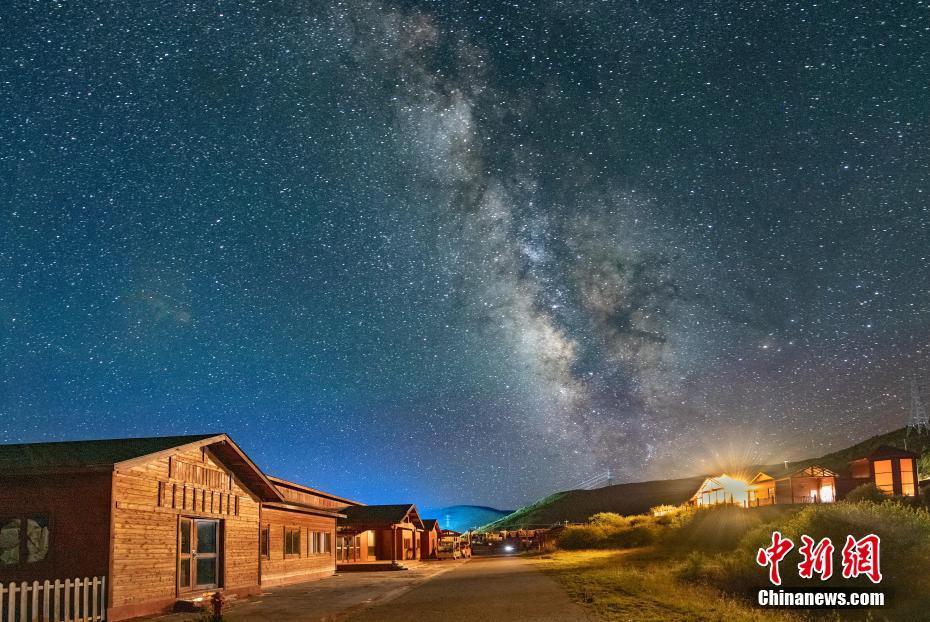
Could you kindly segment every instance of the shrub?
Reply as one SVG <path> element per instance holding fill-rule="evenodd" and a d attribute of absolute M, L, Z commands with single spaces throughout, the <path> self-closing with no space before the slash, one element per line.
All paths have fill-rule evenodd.
<path fill-rule="evenodd" d="M 599 546 L 603 543 L 605 536 L 603 528 L 593 525 L 582 525 L 578 526 L 569 526 L 565 528 L 558 538 L 558 545 L 562 548 L 571 550 L 591 548 L 595 548 Z"/>
<path fill-rule="evenodd" d="M 657 541 L 661 534 L 661 529 L 658 525 L 642 523 L 625 529 L 617 530 L 607 533 L 602 545 L 607 548 L 629 548 L 649 545 Z"/>
<path fill-rule="evenodd" d="M 704 553 L 697 551 L 691 551 L 675 572 L 678 579 L 686 581 L 698 581 L 706 578 L 707 572 L 707 558 Z"/>
<path fill-rule="evenodd" d="M 836 549 L 835 571 L 830 583 L 841 585 L 869 585 L 868 579 L 851 580 L 843 579 L 839 570 L 839 554 L 849 534 L 859 538 L 873 532 L 881 538 L 881 567 L 884 578 L 883 585 L 887 584 L 903 592 L 912 591 L 921 577 L 912 569 L 924 567 L 930 551 L 930 514 L 925 509 L 910 507 L 896 503 L 840 502 L 808 506 L 786 521 L 770 523 L 750 530 L 741 541 L 726 569 L 727 581 L 734 586 L 759 586 L 764 580 L 764 571 L 754 561 L 757 550 L 771 544 L 771 532 L 777 529 L 785 536 L 792 539 L 796 548 L 789 556 L 795 561 L 801 535 L 808 535 L 816 541 L 828 536 Z M 820 579 L 801 580 L 796 571 L 782 562 L 785 585 L 820 584 Z"/>
<path fill-rule="evenodd" d="M 592 515 L 588 520 L 589 524 L 606 529 L 618 529 L 627 527 L 630 524 L 627 518 L 618 514 L 609 512 L 603 512 Z"/>
<path fill-rule="evenodd" d="M 865 501 L 876 503 L 880 503 L 889 498 L 875 484 L 870 482 L 861 485 L 855 488 L 847 494 L 846 501 L 850 503 Z"/>

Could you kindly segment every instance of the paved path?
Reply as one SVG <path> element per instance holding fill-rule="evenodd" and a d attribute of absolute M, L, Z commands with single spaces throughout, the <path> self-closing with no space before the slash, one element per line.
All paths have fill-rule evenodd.
<path fill-rule="evenodd" d="M 224 619 L 230 622 L 408 622 L 420 620 L 426 622 L 589 622 L 583 609 L 573 603 L 556 582 L 538 570 L 531 561 L 517 557 L 480 557 L 465 561 L 448 561 L 428 563 L 407 571 L 395 572 L 345 573 L 319 580 L 290 586 L 270 588 L 261 595 L 232 603 L 224 613 Z M 162 622 L 194 622 L 198 616 L 189 613 L 158 616 L 146 619 Z"/>
<path fill-rule="evenodd" d="M 233 602 L 224 612 L 224 619 L 228 622 L 257 622 L 261 621 L 302 622 L 331 622 L 344 620 L 348 616 L 373 603 L 392 598 L 433 577 L 455 569 L 465 562 L 451 561 L 424 564 L 407 571 L 369 572 L 344 573 L 314 581 L 286 586 L 271 587 L 260 595 Z M 144 620 L 156 620 L 160 622 L 197 622 L 198 615 L 190 613 L 176 613 L 165 615 L 148 617 Z"/>
<path fill-rule="evenodd" d="M 415 620 L 453 622 L 459 621 L 512 622 L 586 622 L 592 620 L 581 607 L 573 602 L 555 581 L 538 570 L 531 561 L 517 557 L 474 558 L 466 563 L 416 586 L 393 599 L 374 604 L 344 618 L 352 622 L 408 622 Z"/>

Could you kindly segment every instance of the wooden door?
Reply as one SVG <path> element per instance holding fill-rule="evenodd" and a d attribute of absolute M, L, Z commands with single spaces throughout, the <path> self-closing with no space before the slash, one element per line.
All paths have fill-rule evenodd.
<path fill-rule="evenodd" d="M 179 522 L 178 549 L 178 570 L 177 577 L 178 593 L 219 587 L 222 557 L 220 541 L 220 522 L 216 520 L 181 518 Z"/>

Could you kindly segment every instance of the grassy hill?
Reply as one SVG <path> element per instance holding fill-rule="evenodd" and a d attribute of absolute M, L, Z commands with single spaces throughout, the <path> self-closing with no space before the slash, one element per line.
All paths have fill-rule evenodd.
<path fill-rule="evenodd" d="M 561 521 L 582 522 L 597 512 L 613 512 L 625 515 L 645 513 L 652 507 L 663 504 L 677 505 L 689 499 L 706 476 L 702 475 L 688 478 L 621 484 L 590 490 L 572 490 L 553 494 L 483 527 L 484 530 L 496 530 L 545 527 Z M 930 435 L 911 433 L 908 437 L 905 427 L 885 434 L 875 436 L 850 447 L 819 457 L 790 463 L 792 471 L 815 463 L 836 470 L 844 469 L 850 460 L 865 456 L 880 445 L 889 445 L 908 449 L 922 455 L 918 465 L 921 477 L 930 477 Z M 769 472 L 783 472 L 784 464 L 751 468 L 746 470 L 763 470 Z"/>
<path fill-rule="evenodd" d="M 574 490 L 556 493 L 538 501 L 482 528 L 492 530 L 545 527 L 560 521 L 581 522 L 597 512 L 613 512 L 626 515 L 648 512 L 651 507 L 663 504 L 679 504 L 689 499 L 705 477 L 699 476 L 689 478 L 621 484 L 590 490 Z"/>

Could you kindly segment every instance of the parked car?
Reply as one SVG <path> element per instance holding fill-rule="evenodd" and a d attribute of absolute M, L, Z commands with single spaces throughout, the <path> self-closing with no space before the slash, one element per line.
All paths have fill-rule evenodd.
<path fill-rule="evenodd" d="M 456 541 L 448 542 L 444 541 L 439 544 L 437 551 L 437 559 L 458 559 L 462 557 L 462 554 L 458 542 Z"/>

